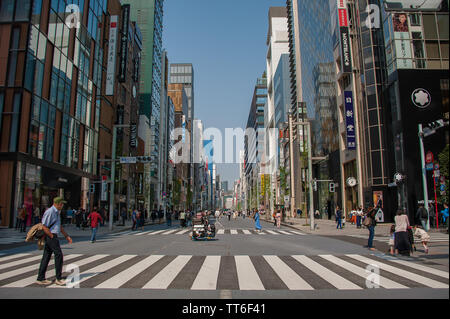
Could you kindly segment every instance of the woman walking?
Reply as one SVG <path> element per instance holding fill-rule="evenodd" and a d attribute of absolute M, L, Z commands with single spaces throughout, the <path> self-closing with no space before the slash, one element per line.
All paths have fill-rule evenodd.
<path fill-rule="evenodd" d="M 260 232 L 262 229 L 260 222 L 260 215 L 257 209 L 255 209 L 254 212 L 253 216 L 252 216 L 255 221 L 255 227 L 257 232 Z"/>
<path fill-rule="evenodd" d="M 395 248 L 396 252 L 406 256 L 410 256 L 411 246 L 410 244 L 409 235 L 407 230 L 410 225 L 408 217 L 404 210 L 398 210 L 395 219 Z"/>
<path fill-rule="evenodd" d="M 277 210 L 276 217 L 276 224 L 277 228 L 280 228 L 281 220 L 281 214 L 280 210 Z"/>
<path fill-rule="evenodd" d="M 373 246 L 373 241 L 375 233 L 376 219 L 375 220 L 376 213 L 375 209 L 373 207 L 369 207 L 367 212 L 365 222 L 364 220 L 364 225 L 368 228 L 369 232 L 368 245 L 363 247 L 370 249 L 368 250 L 376 250 Z"/>

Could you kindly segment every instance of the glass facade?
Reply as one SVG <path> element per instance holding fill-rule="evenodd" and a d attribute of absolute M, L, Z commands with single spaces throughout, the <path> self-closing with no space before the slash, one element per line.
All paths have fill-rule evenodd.
<path fill-rule="evenodd" d="M 337 124 L 336 105 L 336 94 L 334 64 L 331 17 L 330 12 L 329 0 L 317 0 L 315 1 L 298 1 L 298 10 L 300 51 L 302 90 L 301 94 L 303 102 L 306 102 L 307 116 L 310 119 L 314 119 L 312 125 L 312 148 L 314 156 L 323 156 L 338 149 L 338 140 L 336 134 L 332 133 L 337 131 Z"/>

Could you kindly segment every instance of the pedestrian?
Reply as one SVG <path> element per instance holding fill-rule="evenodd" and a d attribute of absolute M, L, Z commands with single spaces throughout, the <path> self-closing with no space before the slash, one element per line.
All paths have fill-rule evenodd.
<path fill-rule="evenodd" d="M 20 211 L 20 216 L 19 214 L 20 222 L 20 231 L 22 232 L 26 232 L 26 228 L 27 216 L 28 216 L 27 211 L 25 205 L 23 205 L 23 207 Z"/>
<path fill-rule="evenodd" d="M 90 221 L 90 226 L 92 230 L 91 241 L 91 243 L 94 243 L 96 240 L 96 234 L 98 230 L 99 224 L 98 220 L 102 221 L 103 218 L 102 217 L 97 211 L 97 207 L 94 207 L 94 209 L 88 216 L 88 221 Z"/>
<path fill-rule="evenodd" d="M 416 249 L 414 241 L 414 234 L 413 230 L 411 226 L 408 226 L 407 228 L 408 238 L 410 245 L 410 252 L 412 255 L 415 250 L 416 252 Z"/>
<path fill-rule="evenodd" d="M 368 245 L 363 247 L 370 249 L 368 250 L 376 250 L 373 246 L 373 241 L 375 233 L 376 221 L 376 211 L 373 207 L 369 207 L 366 214 L 364 222 L 364 225 L 368 228 L 369 232 Z"/>
<path fill-rule="evenodd" d="M 444 203 L 444 208 L 440 213 L 442 214 L 443 222 L 445 223 L 447 230 L 447 235 L 448 233 L 449 215 L 449 211 L 448 204 L 446 203 Z"/>
<path fill-rule="evenodd" d="M 161 207 L 160 208 L 158 212 L 159 224 L 161 224 L 164 217 L 164 213 Z"/>
<path fill-rule="evenodd" d="M 420 220 L 420 224 L 421 223 L 423 228 L 427 231 L 429 230 L 429 223 L 428 225 L 429 219 L 429 214 L 427 210 L 424 206 L 423 204 L 419 204 L 419 207 L 416 214 L 416 218 Z"/>
<path fill-rule="evenodd" d="M 423 229 L 419 226 L 415 225 L 417 226 L 414 226 L 414 235 L 420 239 L 424 248 L 425 253 L 428 254 L 429 250 L 428 246 L 427 245 L 430 240 L 430 235 Z"/>
<path fill-rule="evenodd" d="M 84 230 L 89 227 L 87 219 L 88 215 L 88 214 L 84 208 L 82 210 L 82 229 Z"/>
<path fill-rule="evenodd" d="M 186 212 L 184 211 L 183 210 L 180 214 L 180 218 L 179 216 L 180 222 L 180 226 L 184 228 L 185 226 L 186 228 Z"/>
<path fill-rule="evenodd" d="M 78 210 L 75 210 L 75 214 L 76 226 L 79 230 L 80 228 L 80 226 L 82 222 L 82 212 L 80 207 Z"/>
<path fill-rule="evenodd" d="M 139 218 L 141 230 L 144 231 L 145 219 L 146 219 L 145 212 L 141 211 L 139 211 Z"/>
<path fill-rule="evenodd" d="M 402 255 L 410 256 L 411 247 L 408 232 L 407 230 L 410 225 L 408 217 L 405 212 L 406 211 L 399 209 L 395 217 L 395 248 L 396 252 Z"/>
<path fill-rule="evenodd" d="M 261 232 L 262 228 L 260 222 L 260 214 L 257 209 L 255 209 L 253 214 L 252 216 L 255 221 L 255 227 L 257 232 Z"/>
<path fill-rule="evenodd" d="M 127 216 L 126 208 L 124 207 L 122 207 L 121 212 L 122 223 L 121 226 L 125 226 L 126 214 Z"/>
<path fill-rule="evenodd" d="M 68 234 L 65 231 L 61 224 L 61 218 L 60 214 L 63 207 L 66 202 L 62 197 L 56 197 L 53 201 L 53 206 L 46 210 L 42 219 L 43 229 L 46 235 L 45 239 L 45 243 L 43 251 L 43 256 L 40 264 L 39 271 L 36 283 L 40 285 L 48 285 L 53 282 L 46 280 L 46 273 L 52 254 L 55 256 L 55 265 L 56 279 L 55 284 L 61 286 L 65 285 L 65 281 L 62 277 L 63 259 L 63 255 L 58 237 L 58 233 L 62 233 L 69 244 L 72 244 L 72 240 Z"/>
<path fill-rule="evenodd" d="M 278 209 L 276 213 L 276 224 L 277 228 L 280 228 L 281 222 L 281 211 Z"/>
<path fill-rule="evenodd" d="M 227 213 L 228 219 L 230 222 L 231 218 L 231 212 L 229 211 Z"/>
<path fill-rule="evenodd" d="M 342 211 L 341 211 L 339 206 L 337 204 L 336 209 L 336 219 L 337 225 L 336 229 L 342 229 Z"/>
<path fill-rule="evenodd" d="M 274 223 L 274 227 L 278 226 L 277 225 L 276 211 L 274 211 L 272 215 Z"/>
<path fill-rule="evenodd" d="M 153 210 L 151 214 L 152 223 L 154 224 L 157 217 L 157 213 L 156 210 Z"/>
<path fill-rule="evenodd" d="M 300 216 L 301 219 L 302 217 L 303 212 L 302 211 L 299 207 L 297 210 L 297 216 Z"/>
<path fill-rule="evenodd" d="M 137 229 L 137 213 L 135 209 L 134 208 L 132 214 L 131 218 L 133 223 L 132 227 L 132 231 L 138 230 Z"/>
<path fill-rule="evenodd" d="M 394 255 L 395 239 L 395 225 L 392 225 L 390 230 L 389 247 L 389 251 L 391 255 Z"/>
<path fill-rule="evenodd" d="M 116 207 L 113 212 L 113 222 L 117 222 L 119 218 L 119 211 L 117 207 Z"/>
<path fill-rule="evenodd" d="M 359 206 L 358 210 L 356 212 L 356 222 L 357 228 L 361 228 L 361 223 L 363 215 L 363 211 L 362 206 Z"/>
<path fill-rule="evenodd" d="M 35 210 L 34 208 L 33 217 L 34 217 L 33 224 L 34 225 L 38 224 L 40 221 L 40 211 L 39 206 L 36 206 Z"/>
<path fill-rule="evenodd" d="M 170 227 L 171 227 L 172 221 L 172 215 L 171 211 L 168 210 L 166 213 L 166 218 L 167 226 Z"/>

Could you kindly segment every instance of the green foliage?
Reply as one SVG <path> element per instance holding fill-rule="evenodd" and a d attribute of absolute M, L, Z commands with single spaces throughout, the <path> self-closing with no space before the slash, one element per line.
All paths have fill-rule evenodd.
<path fill-rule="evenodd" d="M 438 155 L 440 168 L 440 174 L 441 176 L 445 176 L 445 183 L 446 187 L 444 195 L 441 195 L 439 190 L 437 190 L 438 194 L 438 202 L 444 203 L 448 203 L 449 201 L 448 195 L 449 193 L 449 144 L 447 144 L 443 151 Z M 439 187 L 438 184 L 437 187 Z"/>

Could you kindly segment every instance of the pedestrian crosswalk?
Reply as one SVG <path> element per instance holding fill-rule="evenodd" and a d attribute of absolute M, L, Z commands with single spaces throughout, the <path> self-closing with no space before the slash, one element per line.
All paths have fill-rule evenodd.
<path fill-rule="evenodd" d="M 64 257 L 64 275 L 75 278 L 71 284 L 81 288 L 110 289 L 131 288 L 149 290 L 167 290 L 174 289 L 197 290 L 231 290 L 254 291 L 277 290 L 311 291 L 324 289 L 347 290 L 359 290 L 372 288 L 374 284 L 386 289 L 434 288 L 449 289 L 449 272 L 411 261 L 390 257 L 352 254 L 342 255 L 291 255 L 287 256 L 265 255 L 261 256 L 239 255 L 233 256 L 153 255 L 145 256 L 128 254 L 124 255 L 111 255 L 103 254 L 95 255 L 69 254 Z M 0 289 L 5 288 L 41 287 L 35 283 L 40 263 L 41 255 L 25 254 L 18 254 L 0 257 Z M 55 272 L 53 259 L 48 266 L 47 280 L 54 280 Z M 51 284 L 45 289 L 67 288 Z M 373 281 L 374 273 L 379 277 Z M 374 272 L 374 266 L 378 271 Z"/>
<path fill-rule="evenodd" d="M 298 231 L 274 230 L 263 230 L 259 232 L 255 230 L 243 229 L 219 229 L 216 231 L 216 235 L 268 235 L 266 234 L 275 235 L 291 235 L 289 236 L 298 235 L 305 235 L 307 234 Z M 181 229 L 180 227 L 176 229 L 154 230 L 142 231 L 132 231 L 121 233 L 115 234 L 112 236 L 121 236 L 126 235 L 143 236 L 166 235 L 187 235 L 191 232 L 191 228 Z"/>
<path fill-rule="evenodd" d="M 449 236 L 448 234 L 436 233 L 430 233 L 430 243 L 445 242 L 449 242 Z M 376 241 L 387 243 L 389 242 L 390 237 L 388 236 L 375 236 L 374 239 Z M 357 238 L 361 238 L 368 239 L 368 235 L 359 235 L 356 234 L 352 235 L 347 235 L 349 236 Z M 420 244 L 421 240 L 420 239 L 415 237 L 414 240 L 416 244 Z"/>

